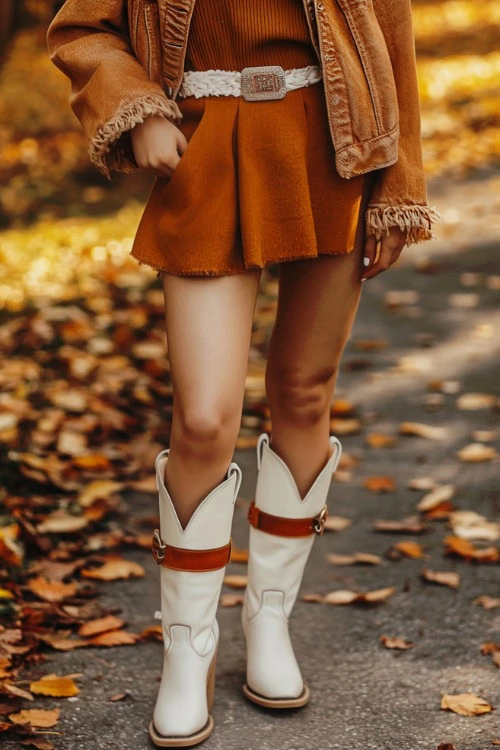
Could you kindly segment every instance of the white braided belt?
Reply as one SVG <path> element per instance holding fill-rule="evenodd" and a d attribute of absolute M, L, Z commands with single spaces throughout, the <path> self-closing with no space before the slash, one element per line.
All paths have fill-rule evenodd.
<path fill-rule="evenodd" d="M 321 80 L 322 76 L 321 66 L 311 65 L 306 67 L 290 69 L 285 71 L 281 66 L 266 66 L 248 67 L 240 71 L 211 70 L 199 71 L 185 71 L 179 91 L 179 97 L 193 96 L 197 98 L 205 96 L 242 96 L 248 101 L 254 101 L 280 99 L 285 97 L 288 91 L 311 85 Z"/>

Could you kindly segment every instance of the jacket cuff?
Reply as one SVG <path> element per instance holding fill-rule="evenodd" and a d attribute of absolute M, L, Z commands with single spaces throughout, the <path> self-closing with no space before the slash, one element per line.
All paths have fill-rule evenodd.
<path fill-rule="evenodd" d="M 180 121 L 183 117 L 176 102 L 160 94 L 149 94 L 133 100 L 122 103 L 111 120 L 98 129 L 90 141 L 89 154 L 91 162 L 99 168 L 109 180 L 111 170 L 126 172 L 131 172 L 137 169 L 129 140 L 121 137 L 136 125 L 143 122 L 150 115 L 162 116 L 172 121 Z"/>
<path fill-rule="evenodd" d="M 391 206 L 379 204 L 368 205 L 365 215 L 365 237 L 374 234 L 378 240 L 389 233 L 389 227 L 397 226 L 403 231 L 407 231 L 407 245 L 438 238 L 431 230 L 431 222 L 440 222 L 443 218 L 441 213 L 434 206 L 406 204 Z"/>

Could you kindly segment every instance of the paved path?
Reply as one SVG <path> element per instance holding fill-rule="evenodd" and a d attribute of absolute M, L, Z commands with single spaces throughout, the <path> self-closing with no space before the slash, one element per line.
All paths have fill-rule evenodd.
<path fill-rule="evenodd" d="M 495 224 L 493 184 L 484 182 L 448 187 L 445 200 L 437 184 L 431 197 L 447 211 L 441 241 L 411 248 L 397 267 L 366 283 L 353 338 L 387 338 L 390 348 L 366 355 L 349 343 L 336 394 L 356 403 L 361 419 L 372 423 L 359 435 L 342 438 L 344 449 L 360 458 L 350 482 L 333 481 L 329 497 L 330 511 L 353 519 L 352 527 L 338 534 L 326 534 L 317 540 L 305 576 L 302 592 L 325 592 L 338 588 L 372 589 L 395 585 L 398 593 L 377 608 L 343 607 L 297 603 L 291 628 L 304 673 L 312 689 L 312 701 L 306 709 L 290 714 L 269 713 L 246 702 L 240 690 L 244 675 L 244 646 L 239 607 L 219 611 L 222 634 L 214 714 L 217 729 L 203 747 L 213 750 L 437 750 L 439 743 L 452 742 L 458 750 L 487 750 L 493 737 L 500 738 L 500 673 L 478 649 L 484 641 L 500 641 L 500 610 L 487 611 L 472 603 L 481 594 L 499 595 L 498 566 L 470 564 L 441 555 L 445 524 L 433 522 L 430 532 L 417 540 L 428 546 L 429 559 L 392 561 L 385 558 L 380 566 L 334 567 L 325 562 L 325 554 L 359 551 L 382 554 L 403 536 L 373 533 L 370 525 L 375 518 L 401 518 L 412 513 L 421 494 L 406 489 L 409 478 L 427 476 L 457 485 L 456 507 L 476 510 L 492 519 L 500 511 L 499 463 L 459 464 L 454 452 L 470 442 L 472 429 L 491 428 L 499 416 L 490 411 L 466 412 L 455 409 L 456 395 L 445 395 L 442 409 L 424 412 L 422 404 L 429 378 L 460 380 L 460 392 L 498 392 L 499 317 L 498 294 L 489 278 L 500 273 L 498 250 L 500 228 Z M 43 672 L 84 672 L 79 698 L 64 703 L 58 728 L 66 733 L 55 745 L 65 749 L 142 750 L 152 746 L 146 734 L 161 674 L 162 645 L 157 641 L 129 647 L 78 650 L 65 654 L 50 652 Z M 102 585 L 102 604 L 117 607 L 134 633 L 154 623 L 154 611 L 159 608 L 159 572 L 146 550 L 125 553 L 147 568 L 146 578 Z M 447 427 L 447 435 L 441 442 L 415 437 L 401 438 L 393 450 L 366 447 L 362 435 L 371 429 L 395 434 L 403 419 Z M 489 700 L 498 710 L 482 717 L 462 717 L 439 709 L 441 694 L 471 691 Z M 240 504 L 236 511 L 234 537 L 239 546 L 246 546 L 245 500 L 253 498 L 256 466 L 254 451 L 236 453 L 244 473 Z M 459 571 L 463 582 L 458 590 L 423 583 L 418 576 L 421 567 Z M 397 492 L 377 496 L 362 487 L 363 478 L 373 474 L 391 474 L 397 483 Z M 388 289 L 418 291 L 419 303 L 400 309 L 388 309 L 383 300 Z M 128 497 L 131 516 L 156 513 L 156 497 Z M 381 648 L 379 635 L 408 637 L 416 645 L 403 653 Z M 471 307 L 450 306 L 451 294 L 479 293 L 479 305 Z M 393 371 L 401 356 L 413 355 L 422 373 Z M 416 272 L 414 263 L 427 257 L 436 265 L 434 273 Z M 372 364 L 366 370 L 349 367 L 350 361 L 368 358 Z M 479 275 L 465 278 L 478 284 L 465 288 L 459 276 L 465 271 Z M 128 691 L 127 700 L 109 703 L 111 694 Z M 229 572 L 242 572 L 241 566 L 232 565 Z M 488 206 L 481 202 L 488 193 Z"/>

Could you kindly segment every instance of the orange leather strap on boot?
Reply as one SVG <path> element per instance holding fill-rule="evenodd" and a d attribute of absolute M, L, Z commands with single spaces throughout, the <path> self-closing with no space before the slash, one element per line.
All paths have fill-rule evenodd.
<path fill-rule="evenodd" d="M 328 511 L 326 505 L 318 515 L 312 518 L 305 518 L 299 519 L 278 517 L 267 513 L 256 507 L 254 500 L 249 507 L 248 520 L 253 527 L 267 533 L 279 536 L 288 537 L 302 537 L 314 534 L 322 535 L 326 520 L 328 516 Z"/>
<path fill-rule="evenodd" d="M 184 549 L 175 547 L 165 544 L 161 538 L 159 529 L 155 529 L 153 533 L 152 546 L 152 552 L 153 558 L 156 564 L 179 571 L 205 572 L 217 570 L 226 566 L 230 559 L 231 553 L 231 540 L 227 545 L 218 548 L 203 550 Z"/>

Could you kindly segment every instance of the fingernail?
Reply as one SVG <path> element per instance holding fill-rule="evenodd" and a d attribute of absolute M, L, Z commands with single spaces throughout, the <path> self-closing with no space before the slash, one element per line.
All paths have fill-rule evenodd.
<path fill-rule="evenodd" d="M 370 265 L 370 258 L 368 256 L 364 256 L 363 261 L 364 266 L 366 267 Z"/>
<path fill-rule="evenodd" d="M 363 277 L 361 280 L 361 282 L 363 282 L 367 280 L 367 277 Z"/>

